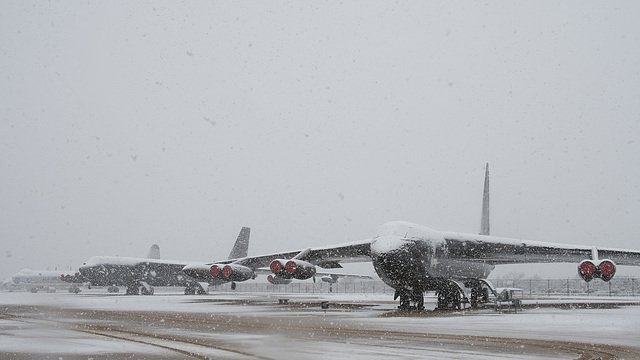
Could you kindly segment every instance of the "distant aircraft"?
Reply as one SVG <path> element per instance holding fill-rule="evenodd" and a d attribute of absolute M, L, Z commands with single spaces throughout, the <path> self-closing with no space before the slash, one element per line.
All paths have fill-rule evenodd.
<path fill-rule="evenodd" d="M 480 235 L 438 231 L 413 223 L 401 221 L 390 222 L 382 225 L 377 235 L 373 238 L 347 243 L 244 258 L 235 261 L 219 262 L 210 269 L 212 275 L 240 281 L 246 280 L 252 276 L 253 269 L 269 266 L 274 275 L 281 279 L 307 279 L 316 275 L 316 266 L 323 268 L 340 268 L 342 263 L 372 261 L 376 273 L 386 284 L 395 289 L 394 299 L 399 299 L 401 309 L 424 309 L 424 291 L 435 291 L 438 298 L 437 307 L 442 309 L 459 308 L 461 303 L 468 302 L 473 306 L 488 299 L 490 291 L 497 294 L 487 278 L 496 265 L 526 263 L 577 262 L 579 274 L 586 282 L 598 277 L 607 282 L 615 275 L 616 265 L 631 265 L 640 266 L 640 251 L 552 243 L 489 236 L 489 167 L 487 163 L 485 178 Z M 203 269 L 184 268 L 186 273 L 194 273 Z M 466 295 L 466 288 L 470 293 L 470 301 Z M 223 275 L 218 274 L 222 265 Z"/>
<path fill-rule="evenodd" d="M 135 295 L 139 294 L 150 295 L 154 292 L 153 286 L 185 286 L 185 295 L 206 293 L 204 288 L 194 279 L 185 275 L 181 270 L 189 263 L 184 261 L 160 260 L 160 253 L 158 245 L 153 244 L 147 258 L 103 256 L 92 257 L 80 267 L 79 272 L 94 286 L 109 286 L 108 292 L 119 292 L 118 286 L 126 286 L 126 294 Z M 240 232 L 229 257 L 230 259 L 239 258 L 247 256 L 251 228 L 243 227 Z"/>
<path fill-rule="evenodd" d="M 57 288 L 66 286 L 70 283 L 80 283 L 82 278 L 77 272 L 73 275 L 67 273 L 66 275 L 63 271 L 51 270 L 35 270 L 26 268 L 28 269 L 23 269 L 11 277 L 12 283 L 34 293 L 40 291 L 55 292 Z M 80 290 L 77 285 L 71 285 L 68 291 L 78 293 Z"/>

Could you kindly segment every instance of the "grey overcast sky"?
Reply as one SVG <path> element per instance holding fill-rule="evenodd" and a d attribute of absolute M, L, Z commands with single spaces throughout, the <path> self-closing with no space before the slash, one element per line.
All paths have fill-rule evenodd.
<path fill-rule="evenodd" d="M 640 249 L 640 1 L 482 2 L 416 1 L 231 2 L 115 1 L 17 1 L 0 3 L 0 276 L 7 277 L 23 268 L 73 269 L 93 255 L 145 256 L 151 244 L 159 243 L 163 258 L 205 261 L 226 258 L 242 225 L 252 227 L 250 255 L 374 237 L 380 225 L 391 220 L 408 220 L 442 230 L 479 232 L 484 164 L 491 163 L 492 235 L 546 241 Z"/>

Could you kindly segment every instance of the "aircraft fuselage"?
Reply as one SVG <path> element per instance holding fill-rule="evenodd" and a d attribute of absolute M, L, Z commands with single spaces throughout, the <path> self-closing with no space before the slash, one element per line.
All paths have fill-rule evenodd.
<path fill-rule="evenodd" d="M 79 269 L 80 273 L 95 286 L 128 286 L 143 281 L 152 286 L 185 286 L 194 281 L 182 273 L 183 263 L 135 258 L 125 258 L 97 257 L 91 259 Z"/>
<path fill-rule="evenodd" d="M 420 225 L 406 222 L 391 222 L 382 226 L 378 234 L 371 242 L 371 255 L 374 268 L 381 279 L 388 285 L 396 289 L 416 290 L 420 291 L 435 290 L 436 286 L 433 282 L 439 279 L 464 279 L 468 278 L 477 279 L 485 279 L 493 269 L 493 265 L 469 260 L 449 258 L 448 254 L 447 243 L 440 232 Z"/>

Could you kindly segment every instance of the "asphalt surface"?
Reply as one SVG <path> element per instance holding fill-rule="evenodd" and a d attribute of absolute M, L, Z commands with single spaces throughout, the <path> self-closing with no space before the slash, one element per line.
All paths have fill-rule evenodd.
<path fill-rule="evenodd" d="M 293 298 L 284 306 L 275 298 L 257 294 L 241 297 L 232 294 L 200 297 L 168 296 L 148 297 L 148 306 L 126 305 L 131 297 L 110 297 L 126 304 L 103 309 L 91 299 L 102 295 L 81 296 L 72 306 L 44 301 L 30 304 L 4 304 L 0 307 L 0 343 L 15 341 L 15 346 L 5 345 L 0 352 L 0 359 L 280 359 L 293 357 L 307 359 L 346 358 L 363 359 L 396 357 L 422 359 L 426 358 L 523 359 L 551 358 L 568 359 L 640 359 L 640 346 L 600 343 L 588 339 L 577 341 L 550 334 L 541 338 L 529 337 L 526 333 L 490 331 L 498 319 L 493 308 L 460 312 L 429 311 L 409 312 L 395 310 L 392 302 L 334 300 L 327 311 L 321 309 L 322 297 Z M 489 325 L 483 330 L 481 321 L 465 322 L 476 329 L 439 328 L 430 325 L 430 320 L 446 318 L 456 319 L 462 316 L 470 318 L 485 316 Z M 617 308 L 619 304 L 607 302 L 601 308 Z M 514 326 L 511 318 L 506 318 L 505 327 Z M 593 311 L 598 311 L 596 302 L 591 301 L 587 307 L 594 307 Z M 163 305 L 154 310 L 155 302 Z M 543 317 L 545 310 L 538 310 Z"/>

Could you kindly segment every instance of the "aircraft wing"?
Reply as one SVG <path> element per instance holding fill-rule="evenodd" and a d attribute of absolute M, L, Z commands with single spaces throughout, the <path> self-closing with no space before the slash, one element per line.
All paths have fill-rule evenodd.
<path fill-rule="evenodd" d="M 448 251 L 448 257 L 468 261 L 475 261 L 488 263 L 496 265 L 503 264 L 531 263 L 572 262 L 578 263 L 583 260 L 592 258 L 595 248 L 599 259 L 611 259 L 618 265 L 631 265 L 640 266 L 640 251 L 564 244 L 498 237 L 450 232 L 443 232 Z"/>
<path fill-rule="evenodd" d="M 215 264 L 221 268 L 225 265 L 236 266 L 242 267 L 238 270 L 247 273 L 246 279 L 250 278 L 249 271 L 253 273 L 270 273 L 269 266 L 273 260 L 280 259 L 289 259 L 296 258 L 307 262 L 319 267 L 327 269 L 336 268 L 341 268 L 340 262 L 362 262 L 371 261 L 370 250 L 371 239 L 367 239 L 330 246 L 318 247 L 264 255 L 217 261 L 206 263 L 194 263 L 188 264 L 183 268 L 183 272 L 187 275 L 199 281 L 206 281 L 212 283 L 218 283 L 218 277 L 214 276 L 209 272 Z"/>
<path fill-rule="evenodd" d="M 371 239 L 367 239 L 358 241 L 323 247 L 318 247 L 285 252 L 238 259 L 232 262 L 254 269 L 264 267 L 268 267 L 273 260 L 278 259 L 290 259 L 300 255 L 298 259 L 326 269 L 333 268 L 341 268 L 340 262 L 362 262 L 371 261 L 370 250 Z M 222 264 L 226 262 L 218 262 Z"/>

